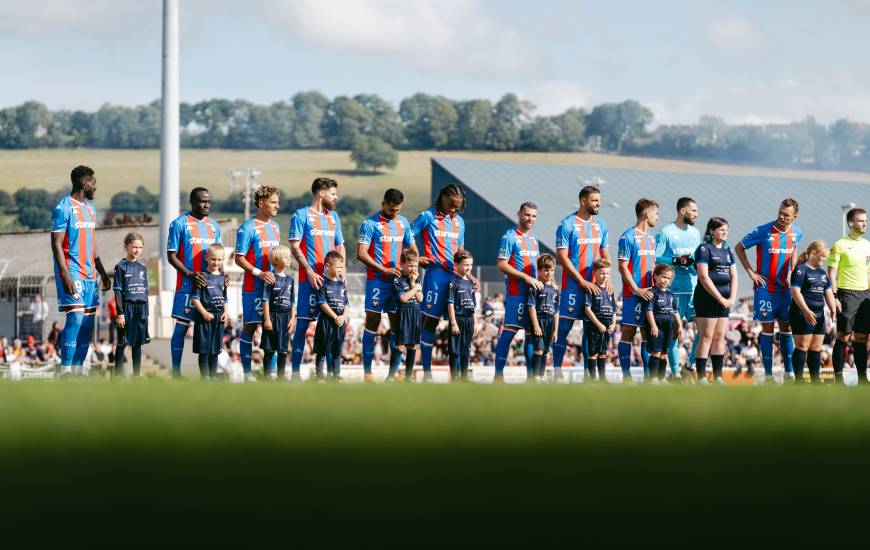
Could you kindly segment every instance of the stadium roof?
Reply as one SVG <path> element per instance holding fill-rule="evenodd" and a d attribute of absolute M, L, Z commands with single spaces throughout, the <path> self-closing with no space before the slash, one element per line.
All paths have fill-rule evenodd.
<path fill-rule="evenodd" d="M 870 208 L 870 184 L 864 183 L 747 175 L 730 175 L 610 168 L 573 165 L 535 164 L 434 157 L 433 172 L 437 165 L 484 200 L 494 209 L 510 220 L 515 219 L 518 205 L 529 200 L 539 205 L 538 221 L 534 232 L 546 247 L 554 248 L 556 227 L 562 218 L 577 208 L 579 188 L 591 183 L 602 189 L 602 206 L 600 215 L 608 224 L 610 245 L 614 250 L 621 233 L 635 223 L 634 204 L 641 197 L 655 199 L 661 206 L 660 227 L 674 219 L 676 199 L 683 196 L 694 197 L 699 207 L 698 227 L 703 231 L 709 216 L 721 216 L 729 220 L 731 231 L 730 243 L 735 243 L 756 226 L 775 219 L 779 203 L 786 197 L 794 197 L 801 206 L 796 224 L 804 230 L 803 246 L 813 239 L 823 238 L 830 244 L 842 235 L 843 204 L 853 203 Z M 741 279 L 742 295 L 747 289 L 748 279 Z"/>

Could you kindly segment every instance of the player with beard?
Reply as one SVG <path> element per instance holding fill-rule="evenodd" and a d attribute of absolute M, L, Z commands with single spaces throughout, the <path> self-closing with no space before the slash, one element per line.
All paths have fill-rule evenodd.
<path fill-rule="evenodd" d="M 503 373 L 512 341 L 517 332 L 526 327 L 528 292 L 529 288 L 543 289 L 543 283 L 537 279 L 537 261 L 539 253 L 538 239 L 529 233 L 536 222 L 538 207 L 530 201 L 521 205 L 517 213 L 518 219 L 516 226 L 508 230 L 501 238 L 497 262 L 497 267 L 505 276 L 505 318 L 502 331 L 496 346 L 495 367 L 495 380 L 499 382 L 503 381 Z M 531 380 L 531 374 L 533 349 L 532 335 L 525 333 L 524 352 L 527 370 Z"/>
<path fill-rule="evenodd" d="M 292 378 L 296 380 L 300 379 L 300 369 L 309 323 L 317 319 L 321 311 L 318 305 L 318 291 L 322 285 L 326 255 L 332 251 L 338 252 L 342 258 L 346 257 L 344 242 L 339 214 L 334 210 L 338 199 L 337 190 L 338 184 L 336 180 L 318 176 L 311 185 L 312 205 L 298 209 L 291 218 L 289 234 L 289 242 L 292 253 L 298 264 L 297 322 L 291 345 Z"/>
<path fill-rule="evenodd" d="M 556 229 L 556 249 L 558 262 L 562 267 L 562 278 L 560 300 L 559 323 L 557 329 L 557 338 L 553 348 L 554 379 L 560 378 L 563 359 L 566 351 L 568 336 L 576 320 L 585 321 L 585 293 L 599 295 L 600 287 L 593 282 L 593 264 L 600 259 L 610 262 L 608 243 L 608 231 L 606 223 L 598 217 L 601 201 L 600 188 L 590 185 L 582 188 L 579 193 L 579 203 L 577 211 L 565 217 Z M 591 380 L 595 369 L 590 367 L 586 345 L 587 338 L 583 338 L 583 350 L 585 373 L 584 380 Z M 608 293 L 613 292 L 609 279 L 605 284 L 605 288 Z"/>
<path fill-rule="evenodd" d="M 66 315 L 65 325 L 61 336 L 61 376 L 70 376 L 74 368 L 80 370 L 86 357 L 93 332 L 95 316 L 99 303 L 99 292 L 96 279 L 98 273 L 102 283 L 102 290 L 107 291 L 112 286 L 102 264 L 95 241 L 96 211 L 90 201 L 94 199 L 97 180 L 92 169 L 86 166 L 78 166 L 71 171 L 72 192 L 59 201 L 52 213 L 51 228 L 51 241 L 59 310 Z"/>
<path fill-rule="evenodd" d="M 754 297 L 753 318 L 762 323 L 762 332 L 759 341 L 766 383 L 773 383 L 774 322 L 778 323 L 780 351 L 785 372 L 784 379 L 794 378 L 791 357 L 795 346 L 789 322 L 789 307 L 791 303 L 789 277 L 796 264 L 797 256 L 795 251 L 803 233 L 799 227 L 793 224 L 798 215 L 799 205 L 793 198 L 786 198 L 780 204 L 776 220 L 757 227 L 736 245 L 734 252 L 754 284 Z M 756 247 L 757 264 L 755 269 L 751 268 L 745 249 Z"/>
<path fill-rule="evenodd" d="M 681 319 L 690 322 L 695 320 L 695 312 L 693 302 L 693 294 L 698 282 L 698 276 L 694 261 L 694 252 L 701 243 L 700 231 L 694 226 L 698 216 L 697 203 L 691 197 L 681 197 L 677 202 L 677 215 L 675 221 L 664 226 L 656 237 L 656 263 L 671 265 L 674 269 L 674 278 L 669 289 L 674 294 L 675 308 Z M 668 358 L 674 379 L 679 377 L 679 340 L 674 338 L 668 351 Z M 694 365 L 694 356 L 697 343 L 697 330 L 696 335 L 688 361 L 689 366 Z"/>

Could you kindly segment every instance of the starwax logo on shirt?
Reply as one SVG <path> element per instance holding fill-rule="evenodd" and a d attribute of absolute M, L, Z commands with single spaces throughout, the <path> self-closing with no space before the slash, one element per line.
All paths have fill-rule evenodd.
<path fill-rule="evenodd" d="M 271 248 L 279 245 L 281 241 L 273 240 L 262 240 L 260 241 L 259 242 L 259 248 L 263 249 L 264 248 Z"/>
<path fill-rule="evenodd" d="M 449 237 L 454 239 L 458 239 L 459 233 L 457 232 L 451 232 L 439 230 L 435 230 L 433 234 L 437 237 Z"/>
<path fill-rule="evenodd" d="M 192 237 L 187 240 L 188 244 L 202 244 L 209 245 L 214 243 L 217 239 L 212 238 Z"/>
<path fill-rule="evenodd" d="M 381 236 L 380 238 L 380 242 L 399 242 L 403 240 L 404 236 L 402 235 L 398 235 L 394 236 Z"/>
<path fill-rule="evenodd" d="M 96 226 L 95 222 L 77 222 L 73 225 L 75 229 L 94 229 Z"/>
<path fill-rule="evenodd" d="M 313 236 L 334 236 L 335 234 L 335 230 L 319 229 L 311 229 L 309 233 Z"/>

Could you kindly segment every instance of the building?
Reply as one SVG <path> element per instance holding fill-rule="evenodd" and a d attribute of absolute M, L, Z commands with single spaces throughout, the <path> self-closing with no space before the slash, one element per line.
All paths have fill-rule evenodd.
<path fill-rule="evenodd" d="M 796 222 L 804 231 L 803 247 L 813 239 L 824 239 L 830 244 L 843 234 L 844 205 L 853 203 L 870 208 L 870 184 L 866 183 L 751 175 L 734 175 L 607 168 L 573 165 L 533 164 L 434 157 L 432 161 L 432 199 L 445 184 L 458 183 L 464 187 L 468 195 L 468 204 L 463 216 L 466 222 L 466 247 L 472 252 L 485 280 L 495 282 L 499 277 L 495 268 L 499 237 L 515 223 L 518 206 L 525 201 L 535 202 L 539 208 L 535 234 L 540 240 L 542 251 L 553 252 L 555 245 L 555 230 L 560 220 L 577 208 L 579 189 L 588 184 L 596 184 L 602 189 L 602 205 L 600 215 L 608 225 L 610 246 L 614 256 L 620 233 L 635 223 L 634 204 L 641 197 L 655 199 L 661 206 L 660 226 L 674 220 L 676 200 L 683 196 L 693 197 L 699 205 L 698 227 L 702 232 L 710 215 L 721 216 L 729 220 L 732 247 L 747 233 L 759 225 L 775 219 L 779 203 L 786 197 L 794 197 L 800 204 L 799 216 Z M 741 267 L 740 295 L 751 295 L 751 286 Z"/>

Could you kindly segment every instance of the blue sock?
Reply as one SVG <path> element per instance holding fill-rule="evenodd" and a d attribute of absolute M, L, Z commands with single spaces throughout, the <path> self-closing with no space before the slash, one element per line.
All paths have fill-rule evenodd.
<path fill-rule="evenodd" d="M 765 333 L 761 333 L 759 340 L 759 345 L 765 376 L 769 377 L 773 375 L 772 367 L 773 365 L 773 334 Z"/>
<path fill-rule="evenodd" d="M 270 372 L 274 374 L 277 370 L 277 354 L 276 354 L 272 356 L 272 359 L 270 363 Z"/>
<path fill-rule="evenodd" d="M 791 332 L 784 332 L 780 331 L 778 336 L 780 347 L 780 351 L 786 374 L 794 371 L 793 370 L 791 358 L 794 351 L 794 340 Z"/>
<path fill-rule="evenodd" d="M 631 343 L 629 342 L 620 341 L 617 348 L 618 350 L 619 361 L 624 377 L 630 377 L 631 356 L 632 348 Z"/>
<path fill-rule="evenodd" d="M 497 342 L 495 353 L 495 375 L 499 376 L 503 375 L 504 368 L 508 357 L 512 341 L 516 334 L 516 331 L 512 329 L 504 328 L 501 333 Z"/>
<path fill-rule="evenodd" d="M 553 353 L 554 368 L 561 368 L 563 364 L 563 361 L 567 346 L 567 338 L 569 333 L 573 327 L 574 319 L 564 318 L 565 319 L 560 318 L 557 330 L 557 341 L 552 345 Z"/>
<path fill-rule="evenodd" d="M 402 352 L 396 352 L 396 332 L 391 332 L 389 348 L 390 352 L 391 363 L 395 353 L 396 357 L 395 367 L 397 370 L 400 368 L 402 361 Z"/>
<path fill-rule="evenodd" d="M 680 365 L 679 358 L 679 347 L 678 343 L 675 339 L 671 345 L 670 349 L 668 351 L 668 358 L 670 365 L 671 370 L 673 375 L 676 376 L 679 372 Z"/>
<path fill-rule="evenodd" d="M 433 331 L 426 328 L 423 328 L 421 332 L 421 360 L 424 373 L 431 372 L 431 366 L 433 349 L 434 337 Z"/>
<path fill-rule="evenodd" d="M 523 349 L 525 362 L 527 369 L 533 366 L 534 358 L 534 345 L 532 337 L 526 337 L 524 341 Z"/>
<path fill-rule="evenodd" d="M 247 334 L 243 333 L 240 338 L 240 349 L 241 361 L 244 373 L 247 375 L 251 373 L 252 351 L 252 341 L 250 340 L 251 336 Z"/>
<path fill-rule="evenodd" d="M 650 377 L 649 361 L 650 355 L 646 347 L 646 342 L 642 341 L 640 349 L 644 375 L 645 379 Z"/>
<path fill-rule="evenodd" d="M 367 329 L 364 329 L 362 339 L 362 356 L 364 373 L 371 374 L 372 370 L 372 363 L 375 351 L 376 333 L 372 332 Z"/>
<path fill-rule="evenodd" d="M 76 352 L 77 340 L 85 313 L 78 311 L 75 312 L 67 312 L 66 317 L 65 325 L 61 335 L 61 362 L 62 366 L 71 366 L 73 363 L 73 358 Z"/>
<path fill-rule="evenodd" d="M 696 331 L 695 335 L 690 352 L 689 353 L 687 361 L 688 365 L 694 367 L 695 365 L 695 356 L 697 347 L 699 340 L 699 333 Z"/>
<path fill-rule="evenodd" d="M 291 344 L 291 366 L 293 375 L 299 373 L 305 345 L 306 335 L 310 321 L 307 319 L 297 319 L 297 323 Z"/>
<path fill-rule="evenodd" d="M 181 364 L 184 348 L 186 334 L 188 330 L 189 324 L 180 322 L 176 320 L 176 322 L 170 343 L 171 349 L 172 372 L 173 376 L 178 376 L 181 372 Z"/>
<path fill-rule="evenodd" d="M 94 327 L 95 318 L 95 314 L 84 314 L 76 339 L 76 347 L 72 362 L 73 366 L 79 366 L 83 364 L 86 358 Z"/>

